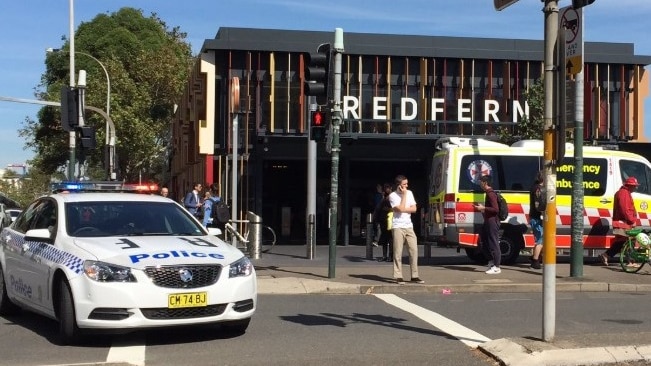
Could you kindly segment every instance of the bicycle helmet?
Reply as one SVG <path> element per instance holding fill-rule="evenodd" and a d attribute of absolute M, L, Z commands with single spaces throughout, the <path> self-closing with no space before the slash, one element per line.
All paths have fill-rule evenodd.
<path fill-rule="evenodd" d="M 643 246 L 647 246 L 651 244 L 651 239 L 647 234 L 643 233 L 640 233 L 636 235 L 635 239 L 637 243 Z"/>
<path fill-rule="evenodd" d="M 639 186 L 639 184 L 636 178 L 631 176 L 632 177 L 629 177 L 625 180 L 624 185 L 629 186 Z"/>

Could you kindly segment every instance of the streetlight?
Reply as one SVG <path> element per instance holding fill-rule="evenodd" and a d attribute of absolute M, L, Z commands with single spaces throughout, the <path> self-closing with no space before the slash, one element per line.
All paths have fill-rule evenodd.
<path fill-rule="evenodd" d="M 110 115 L 110 93 L 111 95 L 110 78 L 108 72 L 104 64 L 95 57 L 87 53 L 79 51 L 74 51 L 75 54 L 80 54 L 88 57 L 92 59 L 98 63 L 102 69 L 105 75 L 107 82 L 107 90 L 106 111 L 107 115 Z M 61 52 L 61 49 L 46 48 L 46 53 L 52 53 Z M 68 52 L 67 50 L 62 52 Z M 107 131 L 108 129 L 108 123 L 107 125 Z M 108 137 L 108 132 L 107 135 Z"/>
<path fill-rule="evenodd" d="M 117 179 L 114 172 L 114 148 L 115 144 L 114 137 L 115 134 L 110 134 L 110 125 L 108 117 L 106 122 L 105 137 L 105 145 L 109 147 L 107 152 L 109 155 L 109 179 L 113 180 Z M 74 51 L 74 54 L 78 54 L 86 56 L 92 59 L 98 63 L 102 69 L 105 75 L 107 83 L 106 115 L 110 117 L 110 97 L 111 93 L 110 78 L 107 69 L 101 61 L 95 57 L 87 53 L 79 51 Z M 53 53 L 60 52 L 63 50 L 51 48 L 47 48 L 45 53 Z M 65 52 L 70 52 L 68 51 L 62 51 Z"/>

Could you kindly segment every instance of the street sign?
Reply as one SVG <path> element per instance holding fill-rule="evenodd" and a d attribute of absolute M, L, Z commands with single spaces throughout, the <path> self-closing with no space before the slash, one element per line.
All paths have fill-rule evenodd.
<path fill-rule="evenodd" d="M 570 130 L 575 128 L 576 115 L 575 111 L 576 99 L 576 82 L 573 80 L 566 80 L 565 85 L 565 118 L 566 120 L 565 125 L 565 129 Z"/>
<path fill-rule="evenodd" d="M 494 6 L 497 11 L 500 11 L 518 1 L 519 0 L 494 0 Z"/>
<path fill-rule="evenodd" d="M 565 33 L 565 47 L 564 47 L 566 59 L 565 69 L 568 75 L 575 75 L 582 71 L 583 65 L 583 13 L 582 9 L 575 9 L 571 6 L 567 6 L 559 10 L 559 31 Z"/>

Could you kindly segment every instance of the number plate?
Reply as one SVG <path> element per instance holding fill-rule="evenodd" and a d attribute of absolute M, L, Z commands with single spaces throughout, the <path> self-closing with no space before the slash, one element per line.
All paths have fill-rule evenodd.
<path fill-rule="evenodd" d="M 168 295 L 168 308 L 177 308 L 196 307 L 200 307 L 207 306 L 207 292 L 197 292 L 195 293 L 182 293 L 172 294 Z"/>

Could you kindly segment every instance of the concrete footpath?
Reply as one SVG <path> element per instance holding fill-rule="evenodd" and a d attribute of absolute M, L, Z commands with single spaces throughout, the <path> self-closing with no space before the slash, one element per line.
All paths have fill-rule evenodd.
<path fill-rule="evenodd" d="M 502 274 L 485 275 L 485 267 L 471 263 L 463 251 L 457 254 L 456 249 L 432 247 L 432 258 L 424 257 L 424 248 L 420 245 L 419 276 L 426 284 L 409 284 L 408 258 L 403 256 L 403 270 L 407 284 L 399 285 L 392 279 L 392 263 L 377 262 L 381 252 L 380 248 L 373 248 L 372 259 L 368 258 L 366 246 L 336 246 L 334 261 L 330 261 L 330 248 L 326 245 L 318 245 L 309 260 L 306 245 L 277 245 L 268 253 L 262 253 L 259 259 L 252 260 L 257 272 L 259 294 L 370 294 L 389 293 L 402 294 L 412 292 L 427 293 L 542 292 L 542 270 L 530 269 L 526 255 L 515 265 L 502 266 Z M 578 340 L 557 338 L 552 342 L 520 338 L 506 338 L 493 340 L 479 346 L 480 350 L 493 357 L 502 365 L 642 365 L 651 364 L 651 338 L 637 335 L 632 339 L 621 339 L 627 337 L 604 337 Z M 618 264 L 612 263 L 608 267 L 598 264 L 596 260 L 586 259 L 582 276 L 571 277 L 568 257 L 558 256 L 556 267 L 556 292 L 651 292 L 651 266 L 645 267 L 637 274 L 623 273 Z M 630 345 L 631 341 L 643 342 L 650 338 L 648 344 Z"/>

